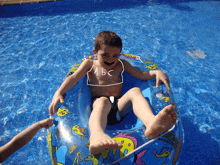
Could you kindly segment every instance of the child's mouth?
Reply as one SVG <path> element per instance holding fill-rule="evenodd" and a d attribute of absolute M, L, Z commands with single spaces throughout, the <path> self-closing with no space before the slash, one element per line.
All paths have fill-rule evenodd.
<path fill-rule="evenodd" d="M 110 66 L 114 64 L 114 62 L 109 63 L 107 62 L 103 62 L 107 65 Z"/>

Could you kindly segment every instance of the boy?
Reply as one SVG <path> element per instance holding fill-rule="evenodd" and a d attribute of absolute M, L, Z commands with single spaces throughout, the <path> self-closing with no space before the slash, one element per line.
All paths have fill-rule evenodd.
<path fill-rule="evenodd" d="M 123 82 L 122 74 L 124 70 L 133 76 L 142 80 L 146 80 L 155 78 L 157 79 L 157 88 L 162 80 L 170 92 L 169 80 L 165 73 L 159 70 L 153 71 L 146 71 L 144 72 L 134 67 L 128 62 L 125 60 L 120 60 L 119 58 L 122 47 L 122 42 L 119 36 L 113 32 L 109 31 L 103 31 L 96 36 L 95 43 L 95 48 L 92 53 L 99 59 L 95 61 L 87 59 L 83 62 L 75 73 L 67 78 L 65 80 L 61 86 L 56 92 L 49 108 L 50 115 L 55 114 L 55 109 L 58 103 L 64 103 L 63 94 L 71 88 L 87 73 L 88 83 L 91 92 L 93 105 L 92 106 L 93 109 L 90 116 L 89 125 L 91 135 L 90 138 L 90 145 L 89 149 L 90 153 L 94 155 L 99 153 L 104 149 L 120 149 L 122 145 L 108 136 L 104 131 L 107 123 L 112 124 L 119 122 L 128 114 L 131 105 L 135 114 L 143 123 L 146 127 L 145 136 L 148 138 L 154 138 L 171 127 L 176 121 L 177 117 L 172 105 L 166 107 L 155 116 L 152 112 L 150 105 L 144 97 L 140 89 L 136 87 L 131 89 L 122 96 Z"/>

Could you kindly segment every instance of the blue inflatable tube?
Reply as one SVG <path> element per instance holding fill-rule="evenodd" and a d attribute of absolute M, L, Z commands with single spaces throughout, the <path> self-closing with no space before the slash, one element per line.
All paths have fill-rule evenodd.
<path fill-rule="evenodd" d="M 138 87 L 141 89 L 144 96 L 150 103 L 154 114 L 156 114 L 167 105 L 173 104 L 178 117 L 176 124 L 166 132 L 153 139 L 149 139 L 144 136 L 145 127 L 141 121 L 131 112 L 128 115 L 122 122 L 116 125 L 107 125 L 105 132 L 111 137 L 122 144 L 124 146 L 119 150 L 103 150 L 99 155 L 91 155 L 89 151 L 89 139 L 90 135 L 88 123 L 91 110 L 91 98 L 90 93 L 85 76 L 71 89 L 66 93 L 65 104 L 59 106 L 56 113 L 53 116 L 55 119 L 54 125 L 49 130 L 47 134 L 48 148 L 53 165 L 103 165 L 108 165 L 112 164 L 119 165 L 167 165 L 176 164 L 182 147 L 184 134 L 181 119 L 172 93 L 167 91 L 166 85 L 162 85 L 158 88 L 155 87 L 156 81 L 154 80 L 143 81 L 135 78 L 125 72 L 123 74 L 124 80 L 123 85 L 124 89 L 123 93 L 133 87 Z M 160 69 L 157 65 L 142 57 L 130 54 L 121 54 L 120 58 L 129 61 L 134 66 L 144 71 L 151 70 L 156 70 Z M 77 63 L 71 68 L 67 76 L 75 72 L 81 63 Z M 90 56 L 86 58 L 94 59 L 94 56 Z"/>

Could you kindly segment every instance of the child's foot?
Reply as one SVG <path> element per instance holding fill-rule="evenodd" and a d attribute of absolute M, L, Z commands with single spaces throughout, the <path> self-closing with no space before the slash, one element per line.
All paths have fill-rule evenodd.
<path fill-rule="evenodd" d="M 173 105 L 168 105 L 159 112 L 151 122 L 148 126 L 145 132 L 145 135 L 146 137 L 151 139 L 156 137 L 157 136 L 167 130 L 171 127 L 176 123 L 177 116 L 176 113 L 173 108 Z"/>
<path fill-rule="evenodd" d="M 94 135 L 96 136 L 92 135 L 90 137 L 90 143 L 89 150 L 91 154 L 95 155 L 101 153 L 102 150 L 105 149 L 121 149 L 122 147 L 122 145 L 118 142 L 114 140 L 110 137 L 107 135 L 103 133 L 104 134 Z"/>

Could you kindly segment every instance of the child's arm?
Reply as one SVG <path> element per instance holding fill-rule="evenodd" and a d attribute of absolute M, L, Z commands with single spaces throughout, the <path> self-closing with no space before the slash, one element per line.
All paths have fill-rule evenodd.
<path fill-rule="evenodd" d="M 34 125 L 32 125 L 17 135 L 9 142 L 0 148 L 0 163 L 1 163 L 6 159 L 13 153 L 28 143 L 40 129 L 41 128 L 47 128 L 47 129 L 53 125 L 53 122 L 51 122 L 55 120 L 51 118 L 52 119 L 46 119 L 33 124 Z"/>
<path fill-rule="evenodd" d="M 93 61 L 91 60 L 87 60 L 83 61 L 79 68 L 73 74 L 66 78 L 60 87 L 55 93 L 53 99 L 49 108 L 49 113 L 50 117 L 54 112 L 55 114 L 55 109 L 58 103 L 60 103 L 64 104 L 64 99 L 63 94 L 73 87 L 87 72 L 88 71 L 89 71 L 93 64 Z"/>
<path fill-rule="evenodd" d="M 151 79 L 156 78 L 156 88 L 158 88 L 161 81 L 166 85 L 169 92 L 171 91 L 169 82 L 169 78 L 168 77 L 163 71 L 159 70 L 145 71 L 141 71 L 140 69 L 133 67 L 130 63 L 125 60 L 122 60 L 124 65 L 125 71 L 132 75 L 133 76 L 142 80 L 147 80 Z"/>

